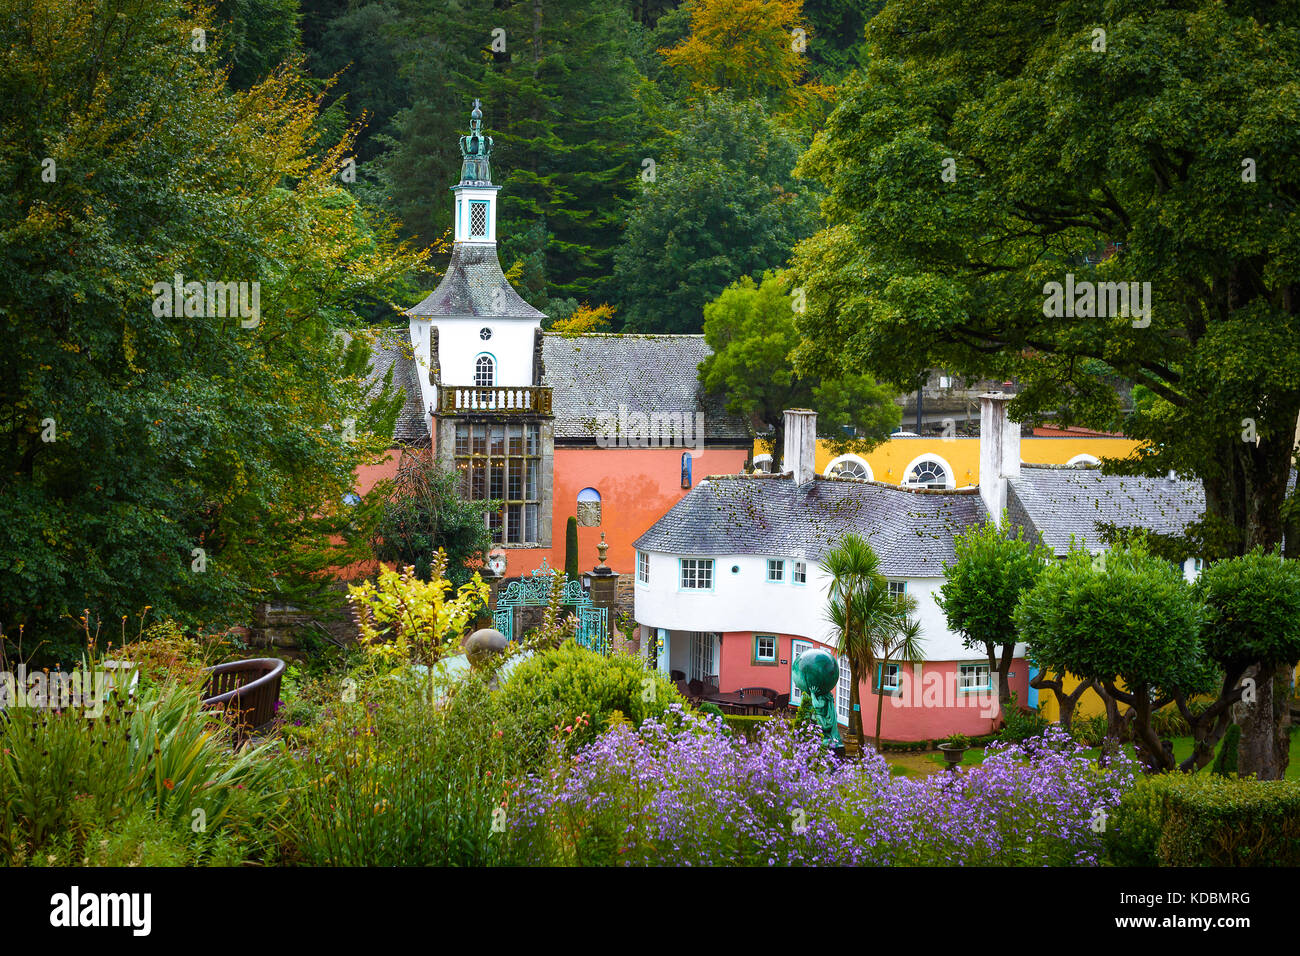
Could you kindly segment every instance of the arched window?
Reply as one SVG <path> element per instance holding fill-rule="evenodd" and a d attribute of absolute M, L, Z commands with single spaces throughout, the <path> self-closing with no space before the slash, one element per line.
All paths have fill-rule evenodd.
<path fill-rule="evenodd" d="M 1070 459 L 1066 464 L 1070 466 L 1099 466 L 1100 462 L 1098 458 L 1089 454 L 1079 454 Z"/>
<path fill-rule="evenodd" d="M 760 454 L 753 457 L 753 464 L 755 472 L 766 473 L 771 473 L 772 467 L 772 456 L 769 454 Z"/>
<path fill-rule="evenodd" d="M 593 488 L 585 488 L 577 495 L 577 525 L 589 527 L 599 526 L 602 520 L 601 507 L 601 498 L 597 490 Z"/>
<path fill-rule="evenodd" d="M 955 486 L 950 466 L 938 456 L 926 455 L 913 461 L 904 472 L 903 486 L 909 487 L 935 489 L 947 489 Z"/>
<path fill-rule="evenodd" d="M 848 454 L 836 458 L 830 462 L 824 473 L 828 477 L 843 477 L 873 480 L 873 473 L 867 462 L 857 455 Z"/>
<path fill-rule="evenodd" d="M 495 385 L 495 363 L 491 355 L 481 354 L 475 359 L 474 378 L 473 384 L 478 387 L 489 387 Z"/>

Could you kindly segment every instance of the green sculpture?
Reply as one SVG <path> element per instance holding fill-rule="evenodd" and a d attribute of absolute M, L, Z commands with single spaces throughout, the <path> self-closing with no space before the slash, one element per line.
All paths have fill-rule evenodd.
<path fill-rule="evenodd" d="M 823 732 L 823 742 L 826 747 L 838 750 L 844 746 L 839 732 L 835 701 L 835 694 L 840 675 L 838 662 L 832 654 L 822 649 L 814 649 L 805 652 L 794 661 L 793 670 L 795 683 L 802 693 L 807 694 L 811 702 L 813 714 Z"/>

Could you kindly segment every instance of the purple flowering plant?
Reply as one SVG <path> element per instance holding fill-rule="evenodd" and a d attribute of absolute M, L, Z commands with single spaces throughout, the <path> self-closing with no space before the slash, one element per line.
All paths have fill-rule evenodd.
<path fill-rule="evenodd" d="M 1098 770 L 1079 745 L 1056 726 L 1022 743 L 990 745 L 983 764 L 956 774 L 943 773 L 922 779 L 892 777 L 884 759 L 873 752 L 853 761 L 837 760 L 822 747 L 813 728 L 779 720 L 768 722 L 753 744 L 725 731 L 719 717 L 695 714 L 676 705 L 660 719 L 647 719 L 639 730 L 617 725 L 570 757 L 557 747 L 543 770 L 524 779 L 511 802 L 510 842 L 518 859 L 540 865 L 1098 865 L 1105 822 L 1138 775 L 1137 765 L 1124 755 Z"/>

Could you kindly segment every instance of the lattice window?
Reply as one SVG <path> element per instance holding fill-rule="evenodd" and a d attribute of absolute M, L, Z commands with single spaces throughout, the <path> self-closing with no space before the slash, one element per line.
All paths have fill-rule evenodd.
<path fill-rule="evenodd" d="M 462 476 L 462 495 L 471 500 L 497 500 L 502 507 L 486 517 L 495 544 L 534 544 L 538 542 L 541 479 L 540 430 L 537 424 L 458 423 L 456 427 L 455 451 L 456 465 Z"/>
<path fill-rule="evenodd" d="M 486 238 L 488 234 L 488 202 L 482 201 L 470 201 L 470 238 Z"/>
<path fill-rule="evenodd" d="M 862 479 L 868 479 L 867 469 L 864 464 L 851 458 L 846 458 L 830 466 L 829 475 L 833 477 L 842 477 Z"/>
<path fill-rule="evenodd" d="M 495 364 L 493 358 L 487 355 L 481 355 L 476 358 L 473 384 L 478 387 L 492 387 L 495 383 Z"/>

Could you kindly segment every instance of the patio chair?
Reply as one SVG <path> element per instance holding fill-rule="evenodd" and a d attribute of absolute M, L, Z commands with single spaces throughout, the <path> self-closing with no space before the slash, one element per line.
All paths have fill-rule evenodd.
<path fill-rule="evenodd" d="M 686 677 L 685 672 L 678 670 L 672 670 L 670 673 L 670 677 L 674 682 L 685 681 Z"/>
<path fill-rule="evenodd" d="M 790 693 L 784 693 L 777 696 L 774 703 L 774 709 L 778 711 L 790 710 Z"/>
<path fill-rule="evenodd" d="M 687 686 L 688 690 L 687 697 L 695 702 L 702 698 L 705 692 L 705 686 L 703 682 L 698 679 L 692 679 Z"/>
<path fill-rule="evenodd" d="M 719 675 L 714 674 L 704 677 L 704 683 L 715 692 L 719 689 Z"/>

